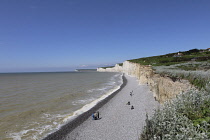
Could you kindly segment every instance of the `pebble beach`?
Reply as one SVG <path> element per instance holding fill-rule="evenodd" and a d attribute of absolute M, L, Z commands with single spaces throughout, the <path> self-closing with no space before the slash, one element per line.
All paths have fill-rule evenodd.
<path fill-rule="evenodd" d="M 100 114 L 100 120 L 92 120 L 92 118 L 90 115 L 85 121 L 75 128 L 64 137 L 61 139 L 70 140 L 138 140 L 141 132 L 145 123 L 146 113 L 150 116 L 154 113 L 154 109 L 158 107 L 159 103 L 153 98 L 152 93 L 147 85 L 139 85 L 136 78 L 125 75 L 126 85 L 112 98 L 105 104 L 97 110 Z M 130 101 L 130 105 L 126 104 Z M 133 105 L 134 109 L 130 109 Z"/>

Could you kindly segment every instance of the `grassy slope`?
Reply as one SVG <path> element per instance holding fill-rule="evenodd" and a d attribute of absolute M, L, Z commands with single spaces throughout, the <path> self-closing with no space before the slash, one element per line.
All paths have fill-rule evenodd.
<path fill-rule="evenodd" d="M 188 51 L 182 52 L 178 52 L 182 54 L 182 56 L 178 57 L 174 57 L 179 53 L 174 53 L 158 56 L 148 57 L 130 60 L 129 59 L 130 62 L 139 63 L 142 65 L 152 65 L 154 70 L 158 73 L 162 75 L 167 75 L 174 79 L 185 79 L 190 81 L 190 83 L 197 87 L 199 89 L 205 88 L 207 83 L 209 82 L 209 75 L 208 77 L 209 72 L 202 73 L 201 71 L 208 71 L 210 68 L 210 51 L 204 50 L 206 51 L 195 49 L 193 49 Z"/>
<path fill-rule="evenodd" d="M 188 51 L 182 52 L 178 52 L 183 54 L 183 56 L 179 57 L 174 57 L 174 56 L 179 53 L 173 53 L 159 56 L 155 56 L 142 58 L 137 59 L 129 60 L 130 62 L 139 63 L 143 65 L 161 66 L 163 66 L 161 65 L 167 66 L 175 64 L 183 63 L 191 61 L 193 59 L 195 59 L 195 61 L 206 61 L 210 60 L 210 51 L 202 52 L 201 50 L 195 49 L 193 49 Z"/>
<path fill-rule="evenodd" d="M 200 50 L 194 49 L 184 52 L 179 52 L 184 55 L 180 57 L 173 57 L 178 53 L 174 53 L 158 56 L 149 57 L 130 60 L 129 61 L 143 65 L 152 65 L 156 72 L 163 75 L 168 75 L 174 78 L 183 78 L 188 80 L 199 89 L 203 89 L 205 91 L 192 91 L 185 95 L 187 96 L 182 95 L 177 99 L 173 102 L 165 104 L 163 110 L 157 110 L 154 116 L 149 120 L 148 118 L 146 121 L 146 126 L 145 126 L 140 139 L 144 140 L 155 139 L 186 139 L 190 138 L 195 139 L 210 139 L 210 94 L 209 96 L 210 89 L 210 54 L 209 50 L 204 52 Z"/>

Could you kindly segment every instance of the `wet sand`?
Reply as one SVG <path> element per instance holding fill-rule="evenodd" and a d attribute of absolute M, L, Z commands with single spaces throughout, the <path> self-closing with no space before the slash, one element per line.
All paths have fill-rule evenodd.
<path fill-rule="evenodd" d="M 57 133 L 57 138 L 54 134 L 54 138 L 59 139 L 72 140 L 138 140 L 140 134 L 145 123 L 145 121 L 147 112 L 150 117 L 154 111 L 154 109 L 158 107 L 159 103 L 154 99 L 150 91 L 148 86 L 144 85 L 139 85 L 136 78 L 125 75 L 124 84 L 122 87 L 122 89 L 113 94 L 113 99 L 112 97 L 108 99 L 100 105 L 86 113 L 86 115 L 81 115 L 78 119 L 74 121 L 75 124 L 70 125 L 62 130 L 67 131 L 66 133 L 61 134 Z M 97 110 L 100 114 L 100 120 L 92 120 L 91 113 Z M 126 105 L 127 102 L 130 102 L 130 105 Z M 135 109 L 130 109 L 132 105 Z M 133 92 L 131 97 L 130 92 Z"/>

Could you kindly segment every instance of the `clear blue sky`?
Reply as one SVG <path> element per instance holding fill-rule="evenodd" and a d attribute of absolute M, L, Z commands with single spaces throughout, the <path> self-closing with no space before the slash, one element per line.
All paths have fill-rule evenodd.
<path fill-rule="evenodd" d="M 195 48 L 200 49 L 205 49 L 210 47 L 210 0 L 0 0 L 0 72 L 41 71 L 60 71 L 73 70 L 76 68 L 91 68 L 109 64 L 113 64 L 125 61 L 125 60 L 151 56 L 164 54 L 173 52 L 184 51 Z"/>

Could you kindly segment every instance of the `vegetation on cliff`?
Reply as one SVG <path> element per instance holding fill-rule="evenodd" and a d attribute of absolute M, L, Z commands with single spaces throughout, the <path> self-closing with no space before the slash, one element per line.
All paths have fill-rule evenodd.
<path fill-rule="evenodd" d="M 167 66 L 155 66 L 152 68 L 156 71 L 155 72 L 163 76 L 168 76 L 172 78 L 170 79 L 176 80 L 185 79 L 187 80 L 193 85 L 197 88 L 201 90 L 201 89 L 205 89 L 210 86 L 210 65 L 209 61 L 204 61 L 202 62 L 190 62 L 178 64 Z"/>
<path fill-rule="evenodd" d="M 197 49 L 190 49 L 192 50 L 182 52 L 172 53 L 164 55 L 158 56 L 148 57 L 130 60 L 128 61 L 135 63 L 139 63 L 142 65 L 151 65 L 155 72 L 163 76 L 168 76 L 173 80 L 185 79 L 187 80 L 198 89 L 204 89 L 209 86 L 210 86 L 210 50 L 208 49 L 199 50 Z"/>
<path fill-rule="evenodd" d="M 160 109 L 156 110 L 154 115 L 149 119 L 147 115 L 146 124 L 141 135 L 139 139 L 142 140 L 166 140 L 170 139 L 177 140 L 183 140 L 187 139 L 196 140 L 205 140 L 210 139 L 210 49 L 201 50 L 193 49 L 188 51 L 182 52 L 173 53 L 159 56 L 148 57 L 131 60 L 127 60 L 133 63 L 139 63 L 142 65 L 150 65 L 154 71 L 154 73 L 161 75 L 163 77 L 170 77 L 174 81 L 180 81 L 183 79 L 188 80 L 193 86 L 194 84 L 195 89 L 179 95 L 174 99 L 165 103 Z"/>
<path fill-rule="evenodd" d="M 190 91 L 184 94 L 180 94 L 177 98 L 165 103 L 162 109 L 158 109 L 150 120 L 147 115 L 146 124 L 140 137 L 140 140 L 163 140 L 163 139 L 167 140 L 171 139 L 176 140 L 184 140 L 188 139 L 195 140 L 206 140 L 210 138 L 210 97 L 209 92 L 203 91 Z"/>
<path fill-rule="evenodd" d="M 154 116 L 150 119 L 146 118 L 146 124 L 140 137 L 141 140 L 156 140 L 169 139 L 178 140 L 182 139 L 203 140 L 210 139 L 210 54 L 208 50 L 200 50 L 194 49 L 189 51 L 170 54 L 159 56 L 130 60 L 131 62 L 140 63 L 143 65 L 152 65 L 155 72 L 163 76 L 168 76 L 174 81 L 184 79 L 188 80 L 191 84 L 195 86 L 198 90 L 193 90 L 179 95 L 174 99 L 165 103 L 161 109 L 156 110 Z"/>
<path fill-rule="evenodd" d="M 165 103 L 164 104 L 161 109 L 156 110 L 154 115 L 149 120 L 147 115 L 146 124 L 144 127 L 139 139 L 142 140 L 161 140 L 166 139 L 166 140 L 170 139 L 177 140 L 184 140 L 188 139 L 193 140 L 205 140 L 210 139 L 210 87 L 209 87 L 205 90 L 193 90 L 179 95 L 174 99 Z"/>
<path fill-rule="evenodd" d="M 164 55 L 148 57 L 141 58 L 137 59 L 129 60 L 131 62 L 136 63 L 140 63 L 142 65 L 162 66 L 167 66 L 181 63 L 185 63 L 191 61 L 205 61 L 210 60 L 210 51 L 208 50 L 203 50 L 193 49 L 191 50 L 182 52 L 172 53 Z"/>

